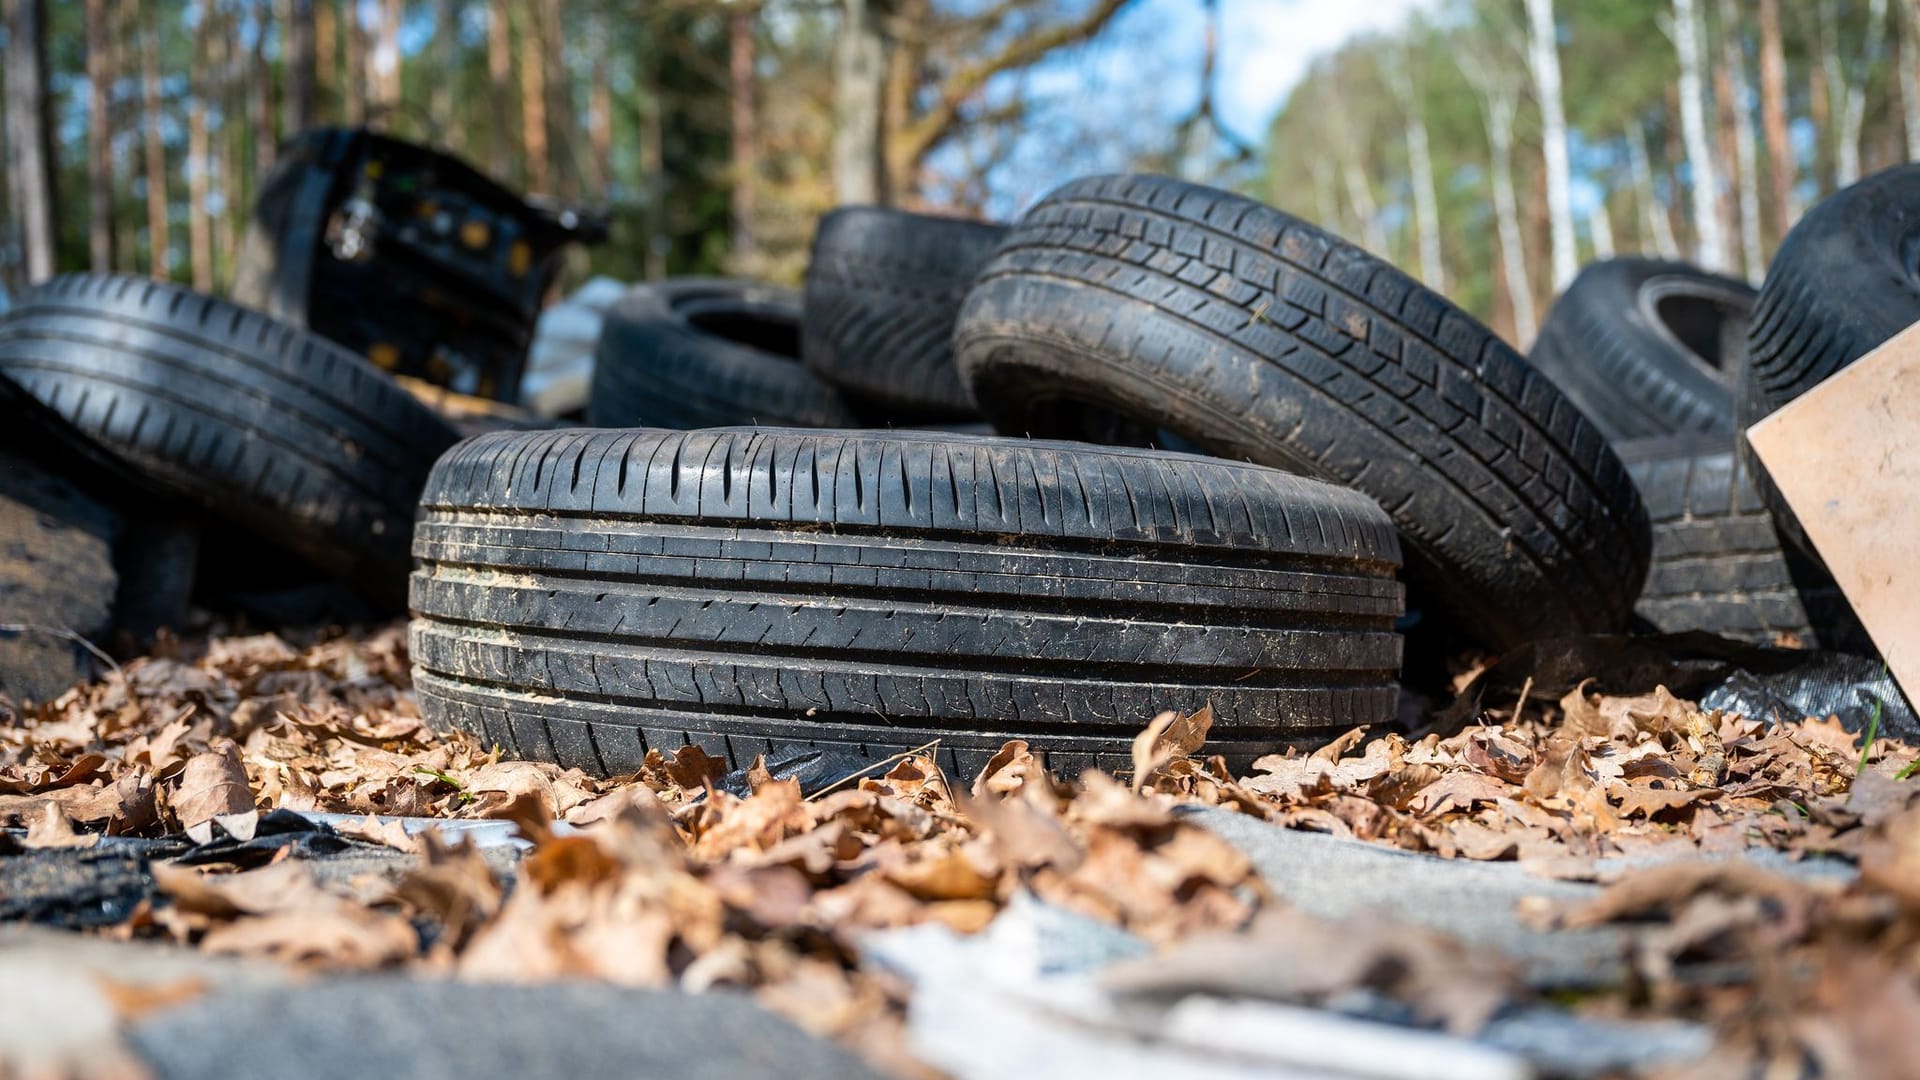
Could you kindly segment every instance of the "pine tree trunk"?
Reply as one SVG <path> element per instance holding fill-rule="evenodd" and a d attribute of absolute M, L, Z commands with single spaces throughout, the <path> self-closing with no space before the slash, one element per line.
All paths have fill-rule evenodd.
<path fill-rule="evenodd" d="M 1679 94 L 1683 136 L 1690 180 L 1692 217 L 1696 236 L 1695 261 L 1706 270 L 1719 271 L 1727 269 L 1726 248 L 1715 204 L 1718 188 L 1715 161 L 1709 145 L 1706 127 L 1701 30 L 1695 0 L 1674 0 L 1673 38 L 1680 62 Z"/>
<path fill-rule="evenodd" d="M 731 154 L 730 228 L 732 256 L 736 264 L 743 264 L 754 252 L 755 199 L 757 179 L 757 120 L 755 68 L 756 62 L 755 33 L 758 13 L 744 3 L 735 3 L 729 15 Z"/>
<path fill-rule="evenodd" d="M 579 112 L 575 102 L 573 74 L 567 62 L 560 0 L 534 0 L 534 16 L 539 25 L 538 41 L 545 57 L 543 81 L 549 166 L 552 178 L 552 195 L 571 203 L 579 197 L 579 166 L 574 144 Z"/>
<path fill-rule="evenodd" d="M 1909 0 L 1900 6 L 1902 33 L 1899 42 L 1900 61 L 1896 68 L 1895 78 L 1899 85 L 1902 106 L 1905 160 L 1920 161 L 1920 3 Z"/>
<path fill-rule="evenodd" d="M 1570 177 L 1567 142 L 1568 138 L 1562 95 L 1557 36 L 1552 0 L 1525 0 L 1529 21 L 1529 63 L 1542 116 L 1542 141 L 1546 167 L 1547 199 L 1551 236 L 1552 284 L 1556 293 L 1570 283 L 1578 268 L 1571 208 Z"/>
<path fill-rule="evenodd" d="M 340 28 L 338 0 L 310 0 L 314 5 L 314 37 L 316 57 L 315 106 L 315 117 L 333 123 L 342 122 L 342 101 L 339 92 L 339 42 Z"/>
<path fill-rule="evenodd" d="M 367 96 L 369 73 L 366 55 L 365 32 L 358 0 L 346 0 L 339 26 L 344 48 L 343 84 L 345 101 L 344 110 L 347 124 L 356 126 L 368 123 L 368 103 Z"/>
<path fill-rule="evenodd" d="M 271 20 L 271 6 L 262 0 L 255 0 L 248 5 L 254 13 L 255 37 L 249 58 L 245 90 L 250 89 L 251 123 L 250 139 L 256 188 L 271 167 L 277 152 L 280 134 L 275 130 L 275 122 L 273 69 L 267 58 L 266 42 Z M 229 192 L 237 192 L 237 176 L 228 182 Z M 229 26 L 237 30 L 238 15 L 230 17 Z"/>
<path fill-rule="evenodd" d="M 666 254 L 670 243 L 665 233 L 664 210 L 666 179 L 664 157 L 664 118 L 659 83 L 647 74 L 636 71 L 636 83 L 640 86 L 641 110 L 639 115 L 641 188 L 645 210 L 645 236 L 644 272 L 647 280 L 656 281 L 665 278 L 667 271 Z"/>
<path fill-rule="evenodd" d="M 287 16 L 282 25 L 282 53 L 284 72 L 282 107 L 282 131 L 288 138 L 313 125 L 315 118 L 316 57 L 315 0 L 287 0 Z"/>
<path fill-rule="evenodd" d="M 597 14 L 591 20 L 589 38 L 590 60 L 590 83 L 588 106 L 588 137 L 591 160 L 593 195 L 602 201 L 608 198 L 614 186 L 612 155 L 612 104 L 607 37 L 608 30 L 604 16 Z"/>
<path fill-rule="evenodd" d="M 434 141 L 456 154 L 464 154 L 466 150 L 465 127 L 454 122 L 453 91 L 459 65 L 457 36 L 461 11 L 457 0 L 434 0 L 433 15 L 434 19 L 432 48 L 435 77 L 431 79 L 428 107 L 429 119 L 433 129 L 429 134 Z M 597 47 L 604 49 L 604 43 L 599 43 Z"/>
<path fill-rule="evenodd" d="M 1514 324 L 1514 345 L 1524 350 L 1530 347 L 1537 331 L 1532 294 L 1526 269 L 1526 258 L 1512 176 L 1514 101 L 1511 97 L 1496 97 L 1486 101 L 1486 120 L 1492 159 L 1490 173 L 1506 288 Z"/>
<path fill-rule="evenodd" d="M 1671 227 L 1671 222 L 1654 186 L 1644 122 L 1637 119 L 1628 130 L 1628 148 L 1630 164 L 1652 246 L 1660 258 L 1671 260 L 1679 258 L 1678 244 Z"/>
<path fill-rule="evenodd" d="M 46 0 L 6 0 L 5 12 L 8 35 L 5 57 L 6 119 L 12 211 L 19 225 L 28 282 L 49 278 L 55 272 L 58 238 L 58 210 L 53 180 L 55 172 L 51 126 L 49 122 L 49 85 L 46 58 Z"/>
<path fill-rule="evenodd" d="M 878 0 L 841 0 L 841 22 L 835 49 L 834 98 L 834 131 L 832 170 L 836 201 L 842 204 L 874 204 L 884 201 L 881 177 L 885 170 L 881 143 L 882 111 L 887 51 L 879 20 Z"/>
<path fill-rule="evenodd" d="M 1782 236 L 1797 217 L 1793 190 L 1797 177 L 1796 165 L 1788 134 L 1786 76 L 1778 0 L 1760 0 L 1760 91 L 1763 135 L 1767 146 L 1775 238 Z"/>
<path fill-rule="evenodd" d="M 1720 0 L 1721 23 L 1727 36 L 1723 44 L 1723 65 L 1730 77 L 1732 88 L 1730 110 L 1734 124 L 1735 158 L 1738 168 L 1739 217 L 1743 272 L 1748 281 L 1757 284 L 1764 275 L 1766 258 L 1763 248 L 1756 141 L 1753 128 L 1754 96 L 1747 66 L 1746 53 L 1741 40 L 1736 0 Z"/>
<path fill-rule="evenodd" d="M 525 0 L 520 9 L 520 27 L 522 31 L 522 46 L 519 50 L 520 93 L 522 112 L 522 135 L 529 191 L 544 195 L 552 191 L 547 129 L 546 100 L 545 47 L 540 40 L 540 18 L 534 7 L 543 0 Z"/>
<path fill-rule="evenodd" d="M 243 133 L 258 147 L 259 134 L 244 130 L 252 126 L 239 120 L 248 106 L 257 102 L 250 70 L 243 77 L 240 59 L 235 55 L 240 17 L 238 9 L 223 12 L 217 8 L 212 10 L 215 21 L 209 46 L 209 78 L 214 89 L 211 96 L 219 102 L 220 125 L 209 137 L 216 149 L 217 165 L 209 177 L 209 189 L 218 193 L 221 212 L 211 215 L 212 280 L 216 289 L 228 284 L 237 238 L 237 209 L 247 201 L 239 164 L 242 154 Z"/>
<path fill-rule="evenodd" d="M 525 164 L 516 170 L 514 164 L 518 150 L 518 138 L 513 125 L 512 94 L 512 29 L 509 17 L 509 0 L 492 0 L 488 13 L 488 55 L 489 93 L 493 122 L 490 138 L 490 159 L 492 172 L 499 180 L 525 179 Z"/>
<path fill-rule="evenodd" d="M 1738 191 L 1742 180 L 1738 168 L 1738 130 L 1743 115 L 1734 90 L 1730 64 L 1711 64 L 1714 108 L 1713 127 L 1717 142 L 1715 152 L 1717 162 L 1726 163 L 1728 172 L 1715 200 L 1721 234 L 1726 245 L 1726 257 L 1729 270 L 1744 259 L 1744 251 L 1736 249 L 1741 228 L 1738 210 Z M 1722 49 L 1722 61 L 1731 60 L 1731 54 Z"/>
<path fill-rule="evenodd" d="M 188 226 L 190 275 L 193 288 L 210 293 L 213 283 L 211 220 L 209 213 L 209 180 L 213 164 L 210 151 L 207 104 L 215 72 L 209 53 L 213 36 L 212 18 L 204 11 L 194 33 L 192 70 L 188 82 L 188 144 L 185 168 L 188 184 Z"/>
<path fill-rule="evenodd" d="M 399 132 L 402 128 L 401 58 L 399 36 L 403 12 L 401 0 L 381 0 L 373 45 L 369 59 L 370 77 L 375 97 L 370 113 L 386 131 Z"/>
<path fill-rule="evenodd" d="M 114 174 L 111 145 L 112 125 L 109 101 L 116 81 L 113 46 L 106 0 L 85 0 L 86 72 L 89 86 L 87 147 L 88 163 L 90 268 L 97 273 L 112 272 L 114 257 Z"/>
<path fill-rule="evenodd" d="M 169 210 L 166 155 L 161 133 L 163 120 L 159 63 L 159 27 L 156 19 L 142 28 L 142 56 L 143 114 L 141 128 L 144 134 L 148 230 L 149 274 L 159 281 L 171 278 L 171 256 L 168 214 Z"/>

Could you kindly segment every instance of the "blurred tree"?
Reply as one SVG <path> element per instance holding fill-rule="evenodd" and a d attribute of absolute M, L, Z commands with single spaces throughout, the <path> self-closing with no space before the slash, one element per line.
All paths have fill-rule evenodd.
<path fill-rule="evenodd" d="M 30 282 L 44 279 L 55 273 L 59 210 L 54 183 L 54 161 L 47 51 L 47 8 L 45 0 L 5 0 L 4 19 L 7 30 L 5 85 L 5 112 L 11 213 L 18 226 L 26 279 Z"/>

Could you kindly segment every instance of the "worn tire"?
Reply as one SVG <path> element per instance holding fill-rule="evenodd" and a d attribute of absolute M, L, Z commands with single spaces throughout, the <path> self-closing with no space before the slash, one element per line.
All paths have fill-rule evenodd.
<path fill-rule="evenodd" d="M 1816 566 L 1783 545 L 1768 510 L 1736 454 L 1731 434 L 1695 434 L 1623 443 L 1617 447 L 1645 500 L 1652 523 L 1653 562 L 1635 614 L 1663 633 L 1701 630 L 1767 644 L 1788 635 L 1805 645 L 1873 654 L 1872 645 L 1837 585 Z"/>
<path fill-rule="evenodd" d="M 1738 371 L 1756 295 L 1750 285 L 1681 263 L 1625 256 L 1588 265 L 1553 304 L 1528 358 L 1536 368 L 1554 382 L 1608 440 L 1615 442 L 1690 432 L 1733 432 L 1732 381 Z"/>
<path fill-rule="evenodd" d="M 457 439 L 452 430 L 367 361 L 311 334 L 213 297 L 135 277 L 79 274 L 58 277 L 32 290 L 0 323 L 0 371 L 150 479 L 341 577 L 373 596 L 399 596 L 410 568 L 409 539 L 416 501 L 433 461 Z"/>
<path fill-rule="evenodd" d="M 645 426 L 682 429 L 737 425 L 858 427 L 858 417 L 840 395 L 799 362 L 800 304 L 790 290 L 726 280 L 690 279 L 635 287 L 606 313 L 596 353 L 587 412 L 589 423 L 606 426 Z"/>
<path fill-rule="evenodd" d="M 1736 411 L 1742 432 L 1920 319 L 1920 272 L 1911 253 L 1920 242 L 1920 163 L 1889 168 L 1835 193 L 1810 209 L 1789 231 L 1775 255 L 1760 292 L 1748 341 L 1748 365 L 1736 389 Z M 1739 450 L 1788 543 L 1812 557 L 1813 545 L 1742 439 Z"/>
<path fill-rule="evenodd" d="M 1048 196 L 1026 216 L 984 269 L 956 324 L 956 356 L 977 401 L 1001 432 L 1169 445 L 1168 434 L 1219 457 L 1248 460 L 1357 488 L 1386 507 L 1406 546 L 1411 605 L 1492 645 L 1624 627 L 1646 570 L 1649 544 L 1645 514 L 1622 465 L 1576 408 L 1513 350 L 1465 313 L 1380 260 L 1284 213 L 1229 193 L 1156 177 L 1102 177 L 1073 182 Z"/>
<path fill-rule="evenodd" d="M 947 434 L 731 430 L 690 432 L 590 430 L 487 435 L 464 443 L 440 461 L 423 498 L 412 587 L 414 680 L 425 716 L 521 754 L 612 775 L 637 769 L 647 751 L 697 743 L 736 766 L 814 746 L 879 759 L 938 740 L 941 761 L 968 774 L 1007 739 L 1025 738 L 1062 768 L 1127 768 L 1129 741 L 1158 710 L 1215 708 L 1211 750 L 1241 764 L 1288 744 L 1394 718 L 1400 640 L 1391 628 L 1402 607 L 1396 535 L 1380 510 L 1359 494 L 1259 467 L 1170 454 Z"/>
<path fill-rule="evenodd" d="M 978 415 L 953 364 L 952 335 L 955 318 L 975 275 L 1008 230 L 1002 226 L 872 207 L 843 207 L 823 216 L 816 231 L 805 278 L 802 354 L 807 365 L 873 414 L 895 422 L 964 420 Z"/>

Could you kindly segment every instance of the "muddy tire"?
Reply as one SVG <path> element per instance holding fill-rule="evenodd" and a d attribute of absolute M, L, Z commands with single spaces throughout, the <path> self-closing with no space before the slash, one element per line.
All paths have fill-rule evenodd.
<path fill-rule="evenodd" d="M 80 274 L 57 277 L 31 291 L 0 323 L 0 372 L 157 484 L 344 579 L 372 596 L 398 596 L 410 567 L 409 540 L 415 505 L 432 463 L 457 438 L 451 429 L 367 361 L 316 336 L 225 301 L 142 278 Z"/>
<path fill-rule="evenodd" d="M 1528 357 L 1534 367 L 1551 379 L 1610 441 L 1657 437 L 1687 432 L 1733 432 L 1732 382 L 1739 371 L 1756 294 L 1749 285 L 1683 264 L 1627 256 L 1588 265 L 1553 304 Z"/>
<path fill-rule="evenodd" d="M 1008 739 L 1027 739 L 1061 769 L 1127 769 L 1129 741 L 1157 711 L 1213 705 L 1217 718 L 1208 749 L 1240 764 L 1289 744 L 1393 719 L 1400 658 L 1398 544 L 1385 515 L 1359 494 L 1263 468 L 1170 454 L 952 435 L 736 430 L 683 433 L 599 430 L 489 435 L 462 444 L 439 463 L 424 497 L 412 589 L 414 678 L 424 715 L 522 755 L 609 775 L 637 770 L 647 751 L 698 744 L 735 766 L 817 747 L 877 760 L 934 742 L 945 766 L 967 776 Z"/>
<path fill-rule="evenodd" d="M 635 287 L 606 313 L 596 353 L 587 413 L 590 424 L 685 429 L 738 425 L 857 427 L 860 420 L 841 395 L 800 363 L 800 304 L 789 290 L 736 281 L 693 279 Z"/>
<path fill-rule="evenodd" d="M 1252 461 L 1355 488 L 1385 506 L 1405 544 L 1411 605 L 1493 646 L 1624 627 L 1645 572 L 1649 542 L 1645 515 L 1626 471 L 1578 409 L 1510 347 L 1458 308 L 1373 256 L 1291 216 L 1235 195 L 1164 178 L 1125 176 L 1078 180 L 1050 194 L 1023 219 L 982 272 L 956 327 L 956 356 L 976 400 L 1002 433 L 1196 448 L 1223 458 Z"/>
<path fill-rule="evenodd" d="M 802 353 L 807 365 L 875 417 L 898 423 L 964 420 L 978 415 L 954 367 L 951 342 L 955 318 L 974 276 L 1007 231 L 1004 226 L 869 207 L 843 207 L 823 216 L 816 231 L 805 279 Z"/>

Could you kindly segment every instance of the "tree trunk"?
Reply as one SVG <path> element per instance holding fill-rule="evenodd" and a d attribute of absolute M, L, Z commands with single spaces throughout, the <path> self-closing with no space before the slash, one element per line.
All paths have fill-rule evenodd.
<path fill-rule="evenodd" d="M 1793 189 L 1797 176 L 1795 157 L 1788 137 L 1786 76 L 1778 0 L 1760 0 L 1760 90 L 1763 133 L 1769 158 L 1770 187 L 1774 218 L 1775 238 L 1783 235 L 1796 218 Z"/>
<path fill-rule="evenodd" d="M 373 100 L 370 104 L 369 117 L 388 132 L 401 132 L 401 59 L 399 39 L 402 10 L 402 0 L 380 0 L 372 44 L 368 59 L 368 80 L 373 92 Z"/>
<path fill-rule="evenodd" d="M 609 81 L 608 30 L 604 16 L 596 13 L 590 24 L 589 42 L 590 58 L 590 86 L 588 98 L 588 136 L 594 197 L 607 201 L 614 186 L 612 147 L 612 122 L 613 100 Z"/>
<path fill-rule="evenodd" d="M 97 273 L 109 273 L 113 270 L 114 248 L 114 176 L 111 144 L 112 130 L 109 101 L 116 81 L 112 41 L 106 0 L 85 0 L 86 70 L 88 85 L 88 128 L 89 252 L 91 269 Z"/>
<path fill-rule="evenodd" d="M 455 154 L 464 154 L 466 146 L 464 126 L 454 121 L 453 93 L 458 67 L 458 34 L 461 6 L 454 0 L 434 0 L 432 42 L 434 75 L 429 92 L 428 115 L 433 130 L 429 134 L 432 140 Z M 596 46 L 604 50 L 604 42 Z"/>
<path fill-rule="evenodd" d="M 560 0 L 534 0 L 534 17 L 538 25 L 536 40 L 544 53 L 543 87 L 547 122 L 548 154 L 553 186 L 550 193 L 569 203 L 579 196 L 579 165 L 573 142 L 579 113 L 574 98 L 574 82 L 565 53 L 565 33 L 561 17 Z"/>
<path fill-rule="evenodd" d="M 347 0 L 339 27 L 343 42 L 345 56 L 343 74 L 346 123 L 356 126 L 368 123 L 367 94 L 369 73 L 366 55 L 365 33 L 359 0 Z"/>
<path fill-rule="evenodd" d="M 247 6 L 254 14 L 255 36 L 248 62 L 248 72 L 242 92 L 250 89 L 251 123 L 250 138 L 256 189 L 273 163 L 278 148 L 279 134 L 275 129 L 273 69 L 267 58 L 266 43 L 272 9 L 264 0 L 255 0 Z M 237 176 L 226 181 L 226 189 L 232 197 L 238 194 Z M 231 31 L 238 31 L 238 14 L 229 15 L 228 24 Z"/>
<path fill-rule="evenodd" d="M 520 93 L 522 112 L 522 136 L 529 191 L 539 194 L 550 194 L 552 190 L 546 112 L 545 46 L 540 40 L 541 20 L 535 7 L 543 0 L 527 0 L 520 7 L 522 45 L 519 51 Z"/>
<path fill-rule="evenodd" d="M 752 255 L 755 247 L 753 233 L 758 166 L 757 161 L 756 55 L 755 40 L 757 12 L 744 3 L 735 3 L 729 15 L 730 63 L 730 105 L 732 176 L 730 205 L 732 253 L 735 263 L 742 263 Z"/>
<path fill-rule="evenodd" d="M 1899 85 L 1902 108 L 1905 143 L 1905 157 L 1907 161 L 1920 161 L 1920 5 L 1913 0 L 1909 0 L 1899 8 L 1902 34 L 1899 40 L 1899 62 L 1894 76 Z"/>
<path fill-rule="evenodd" d="M 1382 258 L 1388 258 L 1388 242 L 1380 216 L 1377 203 L 1372 193 L 1363 168 L 1350 159 L 1342 165 L 1343 179 L 1351 205 L 1360 224 L 1363 243 L 1367 250 Z"/>
<path fill-rule="evenodd" d="M 339 21 L 338 0 L 310 0 L 315 5 L 314 36 L 316 56 L 315 117 L 336 123 L 341 121 L 342 102 L 339 92 Z"/>
<path fill-rule="evenodd" d="M 316 114 L 315 107 L 316 66 L 315 0 L 288 0 L 287 17 L 282 26 L 282 52 L 284 71 L 282 106 L 282 131 L 289 137 L 313 126 Z"/>
<path fill-rule="evenodd" d="M 213 288 L 219 289 L 227 283 L 235 252 L 237 209 L 245 203 L 240 164 L 243 138 L 250 139 L 256 153 L 263 139 L 239 119 L 251 103 L 257 106 L 259 100 L 251 68 L 243 78 L 237 56 L 239 11 L 212 7 L 209 13 L 215 22 L 210 32 L 207 68 L 212 87 L 208 96 L 219 103 L 220 123 L 217 132 L 208 133 L 215 150 L 209 155 L 218 161 L 208 177 L 208 189 L 217 193 L 221 211 L 215 215 L 210 211 Z"/>
<path fill-rule="evenodd" d="M 1512 177 L 1513 126 L 1516 103 L 1511 97 L 1496 96 L 1486 101 L 1486 121 L 1492 158 L 1490 173 L 1506 288 L 1514 324 L 1515 346 L 1524 350 L 1530 347 L 1537 330 L 1532 293 L 1526 269 L 1526 259 Z"/>
<path fill-rule="evenodd" d="M 640 183 L 645 211 L 645 236 L 644 271 L 647 280 L 656 281 L 665 278 L 667 270 L 666 257 L 670 242 L 664 227 L 665 184 L 663 107 L 659 82 L 638 71 L 635 78 L 640 90 L 641 108 L 639 119 Z"/>
<path fill-rule="evenodd" d="M 1721 271 L 1727 268 L 1726 247 L 1715 205 L 1718 186 L 1714 159 L 1709 144 L 1706 128 L 1701 31 L 1695 0 L 1674 0 L 1673 36 L 1680 63 L 1679 96 L 1685 151 L 1690 178 L 1692 216 L 1696 234 L 1695 261 L 1706 270 Z"/>
<path fill-rule="evenodd" d="M 1436 188 L 1422 98 L 1413 82 L 1410 55 L 1403 52 L 1397 59 L 1401 61 L 1390 75 L 1394 93 L 1402 112 L 1404 140 L 1407 148 L 1415 216 L 1419 261 L 1422 281 L 1436 291 L 1444 293 L 1446 289 Z"/>
<path fill-rule="evenodd" d="M 1757 284 L 1764 275 L 1766 258 L 1763 248 L 1756 142 L 1753 127 L 1754 95 L 1748 76 L 1746 53 L 1741 41 L 1736 0 L 1720 0 L 1721 22 L 1725 33 L 1723 66 L 1728 73 L 1732 86 L 1730 109 L 1734 125 L 1735 157 L 1738 168 L 1739 216 L 1743 271 L 1748 281 Z"/>
<path fill-rule="evenodd" d="M 57 256 L 58 209 L 53 181 L 55 172 L 49 112 L 49 86 L 46 59 L 46 0 L 6 0 L 7 44 L 5 58 L 6 119 L 12 210 L 19 222 L 27 280 L 32 283 L 53 275 Z"/>
<path fill-rule="evenodd" d="M 1712 72 L 1713 99 L 1715 113 L 1712 119 L 1713 132 L 1717 139 L 1716 160 L 1727 165 L 1727 178 L 1716 194 L 1715 205 L 1729 270 L 1744 258 L 1744 251 L 1735 248 L 1741 227 L 1738 212 L 1738 191 L 1741 180 L 1738 168 L 1738 129 L 1744 115 L 1743 106 L 1736 97 L 1730 64 L 1733 54 L 1723 49 L 1721 55 L 1722 63 L 1709 65 Z"/>
<path fill-rule="evenodd" d="M 1594 260 L 1608 260 L 1615 257 L 1615 241 L 1607 206 L 1604 197 L 1588 217 L 1589 231 L 1593 247 Z"/>
<path fill-rule="evenodd" d="M 142 28 L 143 131 L 146 175 L 146 194 L 148 225 L 149 274 L 157 280 L 168 280 L 171 276 L 171 256 L 168 214 L 167 166 L 161 127 L 163 122 L 159 60 L 159 27 L 157 18 Z"/>
<path fill-rule="evenodd" d="M 509 15 L 510 0 L 492 0 L 488 13 L 488 56 L 489 92 L 493 121 L 489 142 L 491 169 L 497 179 L 508 181 L 516 176 L 524 181 L 524 162 L 518 171 L 513 166 L 518 147 L 518 138 L 513 126 L 512 92 L 512 31 Z"/>
<path fill-rule="evenodd" d="M 1551 231 L 1552 283 L 1556 293 L 1570 283 L 1578 270 L 1571 207 L 1567 127 L 1564 114 L 1556 28 L 1552 0 L 1525 0 L 1529 23 L 1529 63 L 1542 116 L 1542 139 L 1546 170 L 1548 212 Z"/>
<path fill-rule="evenodd" d="M 1861 177 L 1861 156 L 1860 145 L 1868 78 L 1880 60 L 1884 47 L 1887 0 L 1869 0 L 1867 23 L 1861 56 L 1851 65 L 1852 77 L 1845 80 L 1837 128 L 1835 176 L 1837 186 L 1846 187 Z"/>
<path fill-rule="evenodd" d="M 1678 244 L 1671 227 L 1671 221 L 1654 187 L 1644 121 L 1637 119 L 1628 129 L 1628 148 L 1630 164 L 1644 217 L 1655 252 L 1663 259 L 1672 260 L 1679 258 Z"/>
<path fill-rule="evenodd" d="M 884 202 L 881 177 L 884 169 L 881 141 L 882 111 L 887 50 L 880 24 L 879 0 L 841 0 L 841 22 L 835 48 L 834 95 L 834 131 L 832 166 L 835 197 L 839 204 L 874 204 Z"/>
<path fill-rule="evenodd" d="M 210 190 L 209 181 L 213 163 L 210 148 L 207 104 L 216 74 L 209 54 L 214 34 L 210 12 L 203 11 L 195 31 L 192 51 L 193 59 L 188 82 L 188 144 L 185 168 L 188 184 L 188 226 L 190 275 L 193 288 L 210 293 L 213 283 L 211 221 L 208 211 Z"/>

